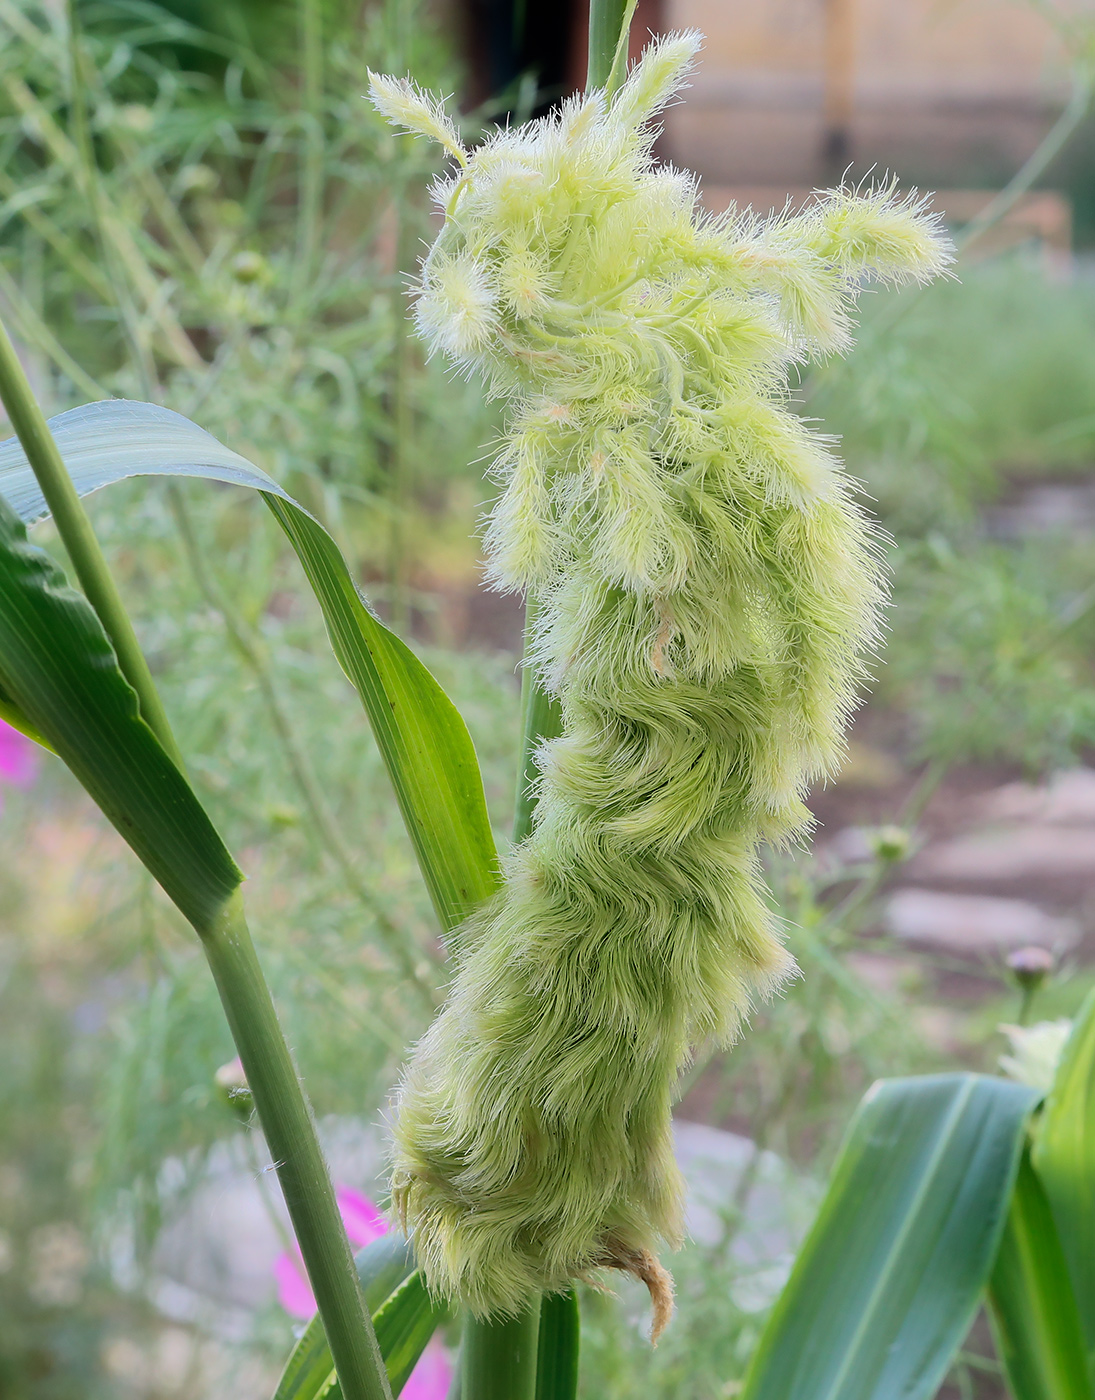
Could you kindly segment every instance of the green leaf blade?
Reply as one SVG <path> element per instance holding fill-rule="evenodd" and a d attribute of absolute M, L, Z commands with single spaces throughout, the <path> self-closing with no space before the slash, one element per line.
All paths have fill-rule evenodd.
<path fill-rule="evenodd" d="M 431 1299 L 422 1272 L 415 1270 L 391 1295 L 374 1315 L 374 1323 L 394 1397 L 399 1395 L 434 1333 L 447 1316 L 446 1310 Z"/>
<path fill-rule="evenodd" d="M 268 475 L 181 415 L 151 404 L 115 400 L 85 405 L 51 419 L 49 424 L 78 493 L 84 495 L 118 481 L 140 475 L 204 478 L 259 491 L 296 551 L 321 606 L 335 654 L 366 708 L 442 928 L 448 933 L 497 889 L 500 878 L 477 759 L 464 720 L 425 666 L 366 606 L 336 545 L 321 525 Z M 45 516 L 46 505 L 18 441 L 0 443 L 0 491 L 27 523 Z"/>
<path fill-rule="evenodd" d="M 318 1313 L 311 1320 L 298 1340 L 287 1362 L 272 1400 L 314 1400 L 328 1388 L 333 1372 L 333 1362 Z M 397 1235 L 389 1233 L 374 1241 L 358 1252 L 355 1260 L 366 1304 L 374 1318 L 388 1299 L 416 1269 L 410 1246 Z M 378 1332 L 378 1343 L 384 1356 L 384 1340 Z"/>
<path fill-rule="evenodd" d="M 934 1395 L 974 1316 L 1002 1231 L 1026 1123 L 1038 1095 L 1024 1086 L 985 1076 L 958 1074 L 879 1082 L 866 1096 L 853 1119 L 816 1222 L 762 1336 L 746 1382 L 742 1400 L 925 1400 Z"/>
<path fill-rule="evenodd" d="M 498 888 L 497 857 L 487 815 L 478 764 L 464 720 L 428 670 L 399 638 L 376 619 L 363 602 L 332 539 L 313 518 L 280 496 L 263 495 L 294 548 L 323 610 L 335 656 L 362 698 L 443 930 L 450 931 Z"/>
<path fill-rule="evenodd" d="M 1090 1374 L 1095 1368 L 1095 993 L 1091 993 L 1084 1003 L 1065 1048 L 1041 1120 L 1032 1153 L 1033 1164 L 1044 1187 L 1057 1228 L 1079 1310 Z"/>
<path fill-rule="evenodd" d="M 1014 1400 L 1092 1400 L 1080 1316 L 1065 1257 L 1045 1190 L 1031 1163 L 1029 1152 L 1024 1152 L 989 1287 L 990 1312 L 999 1353 L 1004 1364 Z"/>
<path fill-rule="evenodd" d="M 371 1262 L 366 1256 L 379 1245 L 385 1245 L 391 1237 L 386 1237 L 358 1255 L 358 1265 L 393 1397 L 398 1397 L 436 1330 L 447 1317 L 446 1309 L 431 1299 L 420 1271 L 415 1269 L 408 1245 L 395 1241 L 396 1249 L 403 1251 L 401 1264 L 394 1250 L 392 1260 L 383 1262 L 380 1272 L 366 1279 Z M 272 1400 L 341 1400 L 342 1394 L 318 1317 L 314 1318 L 296 1345 Z"/>
<path fill-rule="evenodd" d="M 111 644 L 85 597 L 69 587 L 58 565 L 26 539 L 25 527 L 4 499 L 0 498 L 0 686 L 19 716 L 25 717 L 64 761 L 186 917 L 199 931 L 210 927 L 243 878 L 189 784 L 139 714 L 136 695 L 119 670 Z"/>

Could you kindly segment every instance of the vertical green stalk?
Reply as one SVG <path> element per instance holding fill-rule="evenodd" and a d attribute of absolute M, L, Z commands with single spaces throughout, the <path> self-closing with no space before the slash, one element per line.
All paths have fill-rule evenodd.
<path fill-rule="evenodd" d="M 212 927 L 199 931 L 255 1104 L 316 1300 L 345 1400 L 392 1400 L 372 1322 L 366 1308 L 311 1113 L 281 1029 L 243 915 L 242 896 L 237 891 Z"/>
<path fill-rule="evenodd" d="M 607 87 L 610 93 L 616 90 L 622 81 L 626 70 L 628 35 L 638 0 L 590 0 L 588 46 L 587 91 L 602 87 Z"/>
<path fill-rule="evenodd" d="M 465 1324 L 460 1362 L 461 1400 L 534 1400 L 536 1385 L 539 1309 L 538 1302 L 517 1316 Z"/>
<path fill-rule="evenodd" d="M 570 1289 L 566 1293 L 549 1295 L 543 1298 L 540 1315 L 537 1362 L 536 1400 L 573 1400 L 577 1397 L 580 1323 L 579 1305 L 576 1290 Z"/>
<path fill-rule="evenodd" d="M 323 121 L 323 38 L 321 0 L 298 0 L 298 19 L 302 61 L 302 103 L 304 152 L 300 174 L 298 222 L 298 256 L 297 277 L 299 290 L 304 288 L 311 273 L 318 245 L 323 188 L 324 144 Z"/>
<path fill-rule="evenodd" d="M 0 323 L 0 397 L 35 474 L 80 583 L 114 647 L 121 670 L 137 694 L 141 715 L 180 769 L 183 762 L 145 658 L 90 523 L 4 326 Z"/>

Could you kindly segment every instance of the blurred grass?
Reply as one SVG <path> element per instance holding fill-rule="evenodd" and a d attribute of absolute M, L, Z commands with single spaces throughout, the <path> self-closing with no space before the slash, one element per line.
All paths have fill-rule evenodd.
<path fill-rule="evenodd" d="M 507 829 L 518 738 L 516 655 L 475 645 L 489 625 L 473 594 L 482 456 L 496 419 L 478 390 L 424 363 L 404 321 L 406 276 L 428 231 L 429 153 L 383 128 L 360 97 L 365 67 L 412 72 L 429 87 L 455 86 L 449 46 L 427 10 L 396 0 L 357 10 L 337 3 L 230 7 L 81 2 L 82 40 L 71 50 L 59 7 L 0 0 L 0 300 L 52 412 L 103 392 L 154 397 L 189 414 L 270 471 L 329 524 L 375 599 L 414 636 L 473 730 L 496 827 Z M 3 1400 L 261 1396 L 260 1372 L 288 1338 L 288 1324 L 267 1308 L 235 1346 L 165 1323 L 148 1300 L 145 1267 L 158 1230 L 235 1127 L 211 1079 L 232 1051 L 213 990 L 185 931 L 55 764 L 30 793 L 7 793 L 0 831 L 0 1375 Z M 1083 529 L 1000 538 L 989 509 L 1035 481 L 1085 481 L 1095 461 L 1095 278 L 1083 265 L 1067 276 L 1023 255 L 958 269 L 962 279 L 904 299 L 870 298 L 857 351 L 804 382 L 802 411 L 833 435 L 894 540 L 895 605 L 877 692 L 900 766 L 1002 758 L 1038 771 L 1085 757 L 1095 729 L 1091 544 Z M 255 935 L 317 1111 L 378 1121 L 405 1045 L 423 1029 L 429 1010 L 397 976 L 377 921 L 391 923 L 440 988 L 446 975 L 432 917 L 361 711 L 329 653 L 316 606 L 258 505 L 225 488 L 181 488 L 210 577 L 195 576 L 165 487 L 132 482 L 92 501 L 95 523 L 121 577 L 197 785 L 245 870 Z M 789 1162 L 789 1211 L 805 1214 L 852 1105 L 873 1077 L 964 1063 L 993 1067 L 995 1021 L 1011 1014 L 1005 987 L 978 1012 L 959 1011 L 959 1048 L 929 1030 L 941 996 L 931 975 L 886 988 L 868 983 L 856 962 L 874 905 L 834 920 L 831 892 L 849 887 L 802 857 L 772 863 L 774 893 L 804 975 L 728 1057 L 704 1053 L 686 1085 L 688 1110 L 747 1135 Z M 607 1400 L 731 1397 L 763 1315 L 733 1241 L 733 1211 L 720 1243 L 690 1246 L 675 1265 L 682 1308 L 653 1358 L 639 1337 L 640 1300 L 585 1297 L 584 1386 Z M 371 893 L 364 902 L 324 855 L 269 698 L 271 690 Z M 319 87 L 299 66 L 301 26 L 320 20 Z M 1046 994 L 1047 1015 L 1072 1006 L 1084 972 Z M 251 660 L 226 641 L 225 609 L 244 630 Z M 181 1329 L 184 1361 L 160 1362 Z"/>
<path fill-rule="evenodd" d="M 1073 271 L 1056 270 L 1033 248 L 986 262 L 959 265 L 956 277 L 920 291 L 865 296 L 857 345 L 846 361 L 833 362 L 814 374 L 804 411 L 838 436 L 851 471 L 863 480 L 885 525 L 902 538 L 939 528 L 950 531 L 974 524 L 978 507 L 998 496 L 1011 475 L 1074 474 L 1089 469 L 1095 450 L 1095 269 L 1080 259 Z"/>

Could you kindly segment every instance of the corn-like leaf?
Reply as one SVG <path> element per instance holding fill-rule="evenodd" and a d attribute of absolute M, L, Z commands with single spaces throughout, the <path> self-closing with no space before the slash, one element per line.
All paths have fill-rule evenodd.
<path fill-rule="evenodd" d="M 7 502 L 0 497 L 0 686 L 18 718 L 24 717 L 65 762 L 190 922 L 200 930 L 209 928 L 243 878 L 192 789 L 139 714 L 136 695 L 119 670 L 111 644 L 85 597 L 69 587 L 62 572 L 47 554 L 27 541 L 25 527 Z"/>
<path fill-rule="evenodd" d="M 1003 1360 L 1014 1400 L 1093 1400 L 1079 1313 L 1064 1254 L 1044 1188 L 1031 1163 L 1029 1153 L 1024 1151 L 1011 1204 L 990 1282 L 989 1297 L 998 1353 Z"/>
<path fill-rule="evenodd" d="M 12 727 L 18 730 L 34 742 L 47 749 L 51 747 L 41 734 L 0 685 L 0 719 Z"/>
<path fill-rule="evenodd" d="M 1070 1036 L 1046 1104 L 1033 1149 L 1033 1162 L 1046 1191 L 1067 1263 L 1079 1312 L 1090 1373 L 1095 1371 L 1095 991 L 1086 1000 Z"/>
<path fill-rule="evenodd" d="M 445 1309 L 431 1300 L 420 1272 L 415 1269 L 413 1255 L 408 1245 L 396 1236 L 388 1235 L 370 1244 L 355 1257 L 393 1396 L 397 1398 L 436 1329 L 447 1317 Z M 309 1323 L 289 1359 L 272 1400 L 341 1400 L 342 1394 L 318 1316 Z"/>
<path fill-rule="evenodd" d="M 53 418 L 49 425 L 80 495 L 137 474 L 200 477 L 259 490 L 295 548 L 322 609 L 337 658 L 358 691 L 367 712 L 442 927 L 449 931 L 496 889 L 498 878 L 496 854 L 473 744 L 461 716 L 426 667 L 368 608 L 331 536 L 268 475 L 181 415 L 153 405 L 117 400 L 86 405 Z M 18 441 L 0 444 L 0 492 L 28 524 L 46 513 L 45 503 Z"/>
<path fill-rule="evenodd" d="M 327 1389 L 333 1372 L 333 1364 L 321 1321 L 317 1314 L 308 1324 L 290 1355 L 272 1400 L 313 1400 Z M 355 1257 L 366 1305 L 374 1317 L 389 1298 L 415 1270 L 414 1256 L 408 1245 L 398 1235 L 387 1234 L 367 1245 Z M 378 1334 L 383 1356 L 383 1345 Z"/>
<path fill-rule="evenodd" d="M 394 1397 L 398 1396 L 409 1378 L 431 1337 L 447 1316 L 446 1310 L 431 1299 L 420 1271 L 415 1271 L 400 1285 L 375 1314 L 374 1325 Z M 337 1381 L 332 1393 L 332 1400 L 342 1400 Z"/>
<path fill-rule="evenodd" d="M 935 1394 L 974 1316 L 997 1249 L 1015 1179 L 1026 1123 L 1039 1095 L 1025 1086 L 987 1076 L 955 1074 L 879 1082 L 868 1092 L 854 1116 L 822 1206 L 755 1353 L 741 1400 L 927 1400 Z"/>

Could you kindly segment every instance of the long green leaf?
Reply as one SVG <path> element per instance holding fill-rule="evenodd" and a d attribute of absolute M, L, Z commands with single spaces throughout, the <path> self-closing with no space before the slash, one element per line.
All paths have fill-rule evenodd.
<path fill-rule="evenodd" d="M 34 742 L 43 747 L 51 747 L 42 735 L 22 712 L 12 699 L 0 685 L 0 719 L 12 727 L 18 730 Z"/>
<path fill-rule="evenodd" d="M 195 928 L 209 929 L 243 878 L 189 784 L 139 714 L 136 695 L 119 670 L 113 650 L 98 619 L 83 595 L 73 590 L 47 554 L 27 541 L 25 527 L 4 499 L 0 498 L 0 688 L 64 761 Z"/>
<path fill-rule="evenodd" d="M 421 1272 L 417 1271 L 409 1276 L 385 1302 L 375 1315 L 375 1326 L 394 1396 L 398 1396 L 409 1378 L 431 1337 L 447 1316 L 446 1310 L 431 1299 Z"/>
<path fill-rule="evenodd" d="M 331 536 L 270 477 L 183 416 L 153 405 L 117 400 L 82 406 L 51 419 L 49 425 L 80 495 L 138 474 L 201 477 L 259 490 L 296 550 L 322 609 L 337 658 L 358 691 L 371 722 L 442 927 L 449 931 L 498 887 L 497 859 L 474 748 L 461 716 L 424 665 L 368 608 Z M 19 444 L 13 440 L 0 445 L 0 491 L 28 523 L 45 515 L 45 504 Z"/>
<path fill-rule="evenodd" d="M 447 1317 L 447 1311 L 431 1299 L 421 1272 L 413 1269 L 373 1311 L 373 1324 L 393 1396 L 398 1397 L 436 1330 Z M 313 1319 L 294 1351 L 273 1400 L 342 1400 L 343 1394 L 317 1319 Z M 377 1290 L 366 1287 L 366 1295 L 371 1308 Z"/>
<path fill-rule="evenodd" d="M 374 1318 L 386 1301 L 415 1270 L 414 1256 L 409 1246 L 398 1235 L 388 1234 L 374 1241 L 357 1253 L 355 1260 L 366 1304 Z M 332 1359 L 319 1315 L 313 1317 L 297 1342 L 288 1360 L 272 1400 L 314 1400 L 328 1385 L 333 1369 Z M 378 1332 L 378 1342 L 386 1359 L 382 1340 Z"/>
<path fill-rule="evenodd" d="M 1029 1153 L 1024 1150 L 989 1288 L 990 1310 L 999 1353 L 1004 1363 L 1014 1400 L 1093 1400 L 1077 1303 L 1070 1279 L 1065 1257 L 1044 1188 L 1031 1163 Z"/>
<path fill-rule="evenodd" d="M 926 1400 L 935 1394 L 973 1318 L 997 1248 L 1014 1180 L 1027 1119 L 1039 1096 L 1027 1087 L 987 1076 L 957 1074 L 878 1082 L 866 1095 L 852 1121 L 818 1217 L 763 1334 L 746 1382 L 742 1400 Z"/>
<path fill-rule="evenodd" d="M 1045 1107 L 1033 1149 L 1033 1161 L 1049 1201 L 1067 1262 L 1081 1319 L 1089 1370 L 1095 1370 L 1095 991 L 1086 1000 L 1070 1036 Z"/>

